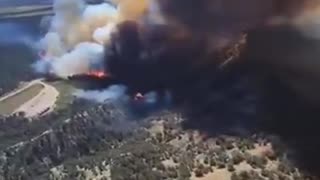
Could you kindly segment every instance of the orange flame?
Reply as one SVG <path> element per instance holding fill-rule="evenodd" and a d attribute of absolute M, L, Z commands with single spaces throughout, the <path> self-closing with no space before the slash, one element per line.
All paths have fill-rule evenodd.
<path fill-rule="evenodd" d="M 89 76 L 91 76 L 99 78 L 104 78 L 108 77 L 108 74 L 102 71 L 91 71 L 86 74 Z"/>

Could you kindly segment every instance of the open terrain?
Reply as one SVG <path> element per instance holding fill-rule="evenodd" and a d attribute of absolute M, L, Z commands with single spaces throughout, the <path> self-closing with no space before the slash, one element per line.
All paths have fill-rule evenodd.
<path fill-rule="evenodd" d="M 222 133 L 214 134 L 209 134 L 198 127 L 185 128 L 185 123 L 191 120 L 195 124 L 204 126 L 202 110 L 193 120 L 179 109 L 173 108 L 137 118 L 132 112 L 128 112 L 129 107 L 125 107 L 110 103 L 99 104 L 80 99 L 75 99 L 72 95 L 74 88 L 71 84 L 65 81 L 46 82 L 39 80 L 22 79 L 32 73 L 27 68 L 34 60 L 30 55 L 29 59 L 23 54 L 10 47 L 1 49 L 1 58 L 0 94 L 5 96 L 0 99 L 0 114 L 6 114 L 10 116 L 0 116 L 0 179 L 9 180 L 40 180 L 44 179 L 55 180 L 155 180 L 286 180 L 318 180 L 291 160 L 289 156 L 291 149 L 284 146 L 278 138 L 267 134 L 226 135 Z M 19 8 L 0 9 L 0 16 L 8 18 L 38 15 L 47 11 L 50 7 L 45 4 L 33 6 L 32 1 L 27 1 L 31 3 Z M 210 116 L 205 118 L 212 123 L 206 129 L 213 131 L 222 123 L 231 126 L 231 122 L 219 121 L 217 117 Z M 219 101 L 217 106 L 208 105 L 209 110 L 220 110 Z M 222 92 L 218 97 L 224 102 L 230 102 Z M 316 140 L 302 145 L 307 146 L 318 142 L 318 136 L 314 136 Z M 19 0 L 5 0 L 10 3 L 23 2 Z M 244 124 L 240 115 L 235 118 Z M 20 81 L 29 82 L 21 85 L 17 88 Z M 237 106 L 237 111 L 245 111 Z M 312 155 L 317 156 L 318 151 Z M 25 113 L 15 113 L 21 111 Z"/>
<path fill-rule="evenodd" d="M 34 80 L 23 87 L 14 91 L 14 92 L 8 94 L 0 99 L 0 114 L 4 115 L 8 115 L 14 113 L 23 112 L 28 117 L 37 116 L 35 115 L 41 114 L 45 112 L 48 112 L 53 109 L 54 105 L 59 93 L 55 88 L 50 85 L 44 83 L 40 80 Z"/>
<path fill-rule="evenodd" d="M 42 89 L 44 88 L 43 85 L 36 83 L 30 83 L 30 85 L 27 85 L 27 86 L 17 90 L 5 96 L 0 99 L 0 113 L 6 115 L 13 113 L 17 109 L 23 104 L 28 101 L 41 92 Z"/>

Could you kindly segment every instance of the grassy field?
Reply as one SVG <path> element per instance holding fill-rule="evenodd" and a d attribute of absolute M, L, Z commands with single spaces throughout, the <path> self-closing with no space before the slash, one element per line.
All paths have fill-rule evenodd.
<path fill-rule="evenodd" d="M 39 93 L 44 87 L 42 84 L 35 84 L 31 86 L 16 94 L 1 101 L 0 102 L 0 114 L 1 114 L 5 115 L 13 113 L 18 107 L 27 101 L 31 99 Z"/>
<path fill-rule="evenodd" d="M 72 94 L 73 90 L 74 92 L 74 87 L 70 84 L 68 82 L 62 81 L 54 81 L 56 82 L 47 83 L 49 84 L 56 88 L 59 92 L 60 93 L 58 98 L 56 102 L 56 106 L 58 110 L 68 108 L 68 107 L 73 100 L 74 98 Z"/>

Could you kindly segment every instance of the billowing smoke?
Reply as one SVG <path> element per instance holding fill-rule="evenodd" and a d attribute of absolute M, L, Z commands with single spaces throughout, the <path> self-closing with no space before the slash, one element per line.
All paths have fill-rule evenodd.
<path fill-rule="evenodd" d="M 123 0 L 114 2 L 115 4 L 104 3 L 92 5 L 86 4 L 84 0 L 54 0 L 54 9 L 55 15 L 51 18 L 45 16 L 41 24 L 44 29 L 48 29 L 48 32 L 39 43 L 40 50 L 42 51 L 40 59 L 47 61 L 48 62 L 37 62 L 34 66 L 36 70 L 40 70 L 41 74 L 45 70 L 50 70 L 45 72 L 64 78 L 75 75 L 87 73 L 91 71 L 97 71 L 91 65 L 96 63 L 101 56 L 101 54 L 95 54 L 97 58 L 92 58 L 92 52 L 98 53 L 102 53 L 100 44 L 110 44 L 111 35 L 116 29 L 116 25 L 126 20 L 134 20 L 139 21 L 145 14 L 149 5 L 148 0 L 142 0 L 137 2 L 132 0 Z M 43 27 L 45 26 L 50 26 L 47 28 Z"/>
<path fill-rule="evenodd" d="M 228 48 L 232 52 L 237 51 L 237 44 L 241 44 L 242 39 L 244 32 L 251 38 L 254 31 L 262 29 L 272 28 L 289 25 L 293 29 L 298 30 L 306 35 L 317 37 L 319 28 L 317 21 L 320 1 L 316 0 L 293 1 L 283 0 L 264 1 L 262 0 L 247 0 L 239 2 L 234 0 L 227 0 L 223 1 L 215 0 L 156 0 L 149 4 L 150 10 L 144 17 L 144 23 L 130 22 L 125 22 L 118 25 L 117 35 L 112 41 L 112 45 L 107 46 L 108 51 L 112 51 L 111 55 L 106 55 L 107 66 L 109 71 L 125 81 L 132 86 L 144 86 L 146 83 L 154 88 L 162 88 L 158 86 L 166 86 L 179 85 L 184 80 L 189 80 L 196 76 L 196 71 L 201 72 L 201 66 L 211 66 L 211 71 L 220 64 L 224 64 L 225 60 L 233 59 L 223 55 L 223 52 L 228 52 Z M 162 17 L 161 21 L 153 20 L 152 16 L 154 13 Z"/>
<path fill-rule="evenodd" d="M 114 1 L 115 5 L 104 3 L 93 5 L 88 5 L 82 0 L 72 0 L 68 1 L 60 0 L 54 0 L 54 7 L 55 15 L 51 19 L 46 17 L 46 21 L 51 21 L 49 31 L 41 41 L 41 47 L 45 53 L 42 58 L 50 62 L 35 63 L 36 69 L 51 69 L 48 73 L 52 73 L 63 78 L 73 75 L 87 73 L 92 70 L 91 61 L 98 61 L 97 58 L 91 59 L 92 55 L 85 55 L 93 51 L 101 52 L 98 44 L 108 45 L 113 41 L 111 37 L 117 30 L 117 26 L 125 21 L 132 20 L 139 24 L 139 34 L 144 42 L 144 46 L 152 44 L 158 48 L 155 50 L 151 48 L 152 53 L 162 53 L 163 49 L 172 48 L 170 44 L 182 39 L 188 41 L 185 43 L 195 43 L 202 44 L 201 48 L 206 49 L 201 53 L 205 54 L 221 50 L 233 44 L 241 39 L 242 33 L 249 30 L 266 24 L 287 23 L 295 24 L 299 28 L 306 34 L 317 35 L 317 20 L 318 8 L 310 8 L 319 5 L 315 0 L 303 1 L 297 1 L 275 0 L 271 1 L 255 0 L 247 0 L 244 2 L 237 2 L 233 0 L 222 1 L 214 0 L 203 0 L 199 1 L 189 0 L 185 1 L 177 0 L 142 0 L 137 2 L 132 0 L 128 0 Z M 79 52 L 86 48 L 77 44 L 87 43 L 95 43 L 98 45 L 90 45 L 89 49 L 85 52 Z M 158 38 L 153 36 L 162 36 L 166 38 L 159 41 L 149 39 Z M 72 68 L 62 68 L 66 65 L 75 66 Z M 162 25 L 159 31 L 157 26 Z M 163 29 L 167 32 L 159 32 Z M 140 53 L 145 54 L 146 50 Z M 103 55 L 97 55 L 98 58 Z"/>
<path fill-rule="evenodd" d="M 156 7 L 156 12 L 158 12 L 167 24 L 173 25 L 195 36 L 205 38 L 209 50 L 213 50 L 220 49 L 238 40 L 238 37 L 244 32 L 250 31 L 257 28 L 266 27 L 264 26 L 284 25 L 284 24 L 293 26 L 308 36 L 318 36 L 319 12 L 320 2 L 317 0 L 272 0 L 268 1 L 260 0 L 245 0 L 241 1 L 231 0 L 202 0 L 198 1 L 194 0 L 154 0 L 150 7 Z M 156 14 L 155 12 L 150 15 Z"/>
<path fill-rule="evenodd" d="M 48 32 L 40 41 L 38 47 L 41 52 L 40 57 L 41 60 L 37 62 L 33 65 L 38 72 L 55 75 L 59 77 L 66 78 L 69 76 L 88 73 L 92 71 L 102 70 L 100 69 L 94 69 L 99 63 L 102 64 L 103 48 L 102 44 L 107 43 L 114 28 L 114 24 L 118 19 L 118 12 L 116 8 L 110 4 L 104 3 L 96 5 L 88 5 L 82 0 L 72 0 L 68 1 L 62 0 L 54 0 L 54 9 L 55 15 L 51 18 L 45 17 L 45 21 L 50 21 L 50 23 L 41 23 L 44 24 L 49 24 Z"/>
<path fill-rule="evenodd" d="M 55 63 L 52 63 L 52 70 L 54 74 L 57 74 L 62 77 L 66 77 L 78 74 L 84 74 L 91 71 L 90 70 L 91 68 L 96 65 L 102 64 L 101 59 L 102 61 L 103 55 L 103 46 L 95 43 L 85 42 L 76 45 L 72 51 L 66 54 L 65 54 L 58 58 L 51 60 Z"/>
<path fill-rule="evenodd" d="M 110 36 L 110 35 L 115 28 L 115 23 L 110 23 L 102 27 L 97 28 L 94 32 L 93 35 L 93 39 L 100 44 L 109 43 L 111 37 Z"/>
<path fill-rule="evenodd" d="M 73 95 L 78 98 L 99 103 L 110 103 L 126 109 L 134 113 L 134 115 L 138 115 L 138 114 L 142 115 L 170 107 L 172 104 L 172 98 L 170 92 L 167 91 L 163 96 L 154 91 L 149 92 L 144 94 L 137 93 L 132 97 L 129 96 L 127 92 L 127 87 L 123 85 L 112 85 L 105 89 L 95 90 L 83 90 L 79 89 L 74 92 Z"/>
<path fill-rule="evenodd" d="M 175 101 L 187 99 L 192 106 L 189 112 L 197 111 L 195 117 L 199 119 L 204 113 L 210 113 L 210 119 L 218 119 L 231 125 L 232 119 L 240 124 L 245 124 L 243 119 L 250 119 L 250 125 L 256 119 L 255 114 L 260 113 L 261 107 L 257 108 L 256 100 L 263 96 L 261 104 L 267 104 L 278 112 L 286 109 L 288 114 L 300 111 L 291 108 L 295 97 L 284 98 L 291 93 L 297 95 L 302 99 L 320 102 L 319 89 L 318 85 L 320 68 L 318 59 L 320 50 L 319 42 L 302 37 L 300 33 L 305 36 L 316 38 L 319 30 L 317 21 L 318 15 L 316 6 L 310 7 L 306 1 L 284 1 L 280 0 L 268 1 L 251 0 L 238 2 L 230 0 L 221 1 L 215 0 L 162 0 L 155 6 L 154 11 L 163 15 L 163 19 L 159 21 L 152 21 L 153 17 L 146 16 L 144 25 L 133 21 L 118 24 L 118 31 L 111 41 L 111 45 L 107 45 L 105 49 L 113 53 L 106 54 L 106 68 L 130 88 L 147 92 L 155 89 L 159 90 L 169 88 L 173 93 Z M 256 74 L 249 74 L 250 82 L 255 83 L 253 78 L 257 78 L 263 85 L 257 84 L 263 91 L 258 98 L 248 90 L 247 84 L 236 84 L 246 78 L 248 71 L 261 71 Z M 240 58 L 230 56 L 218 53 L 226 47 L 234 52 L 240 50 Z M 242 44 L 239 38 L 244 31 L 247 35 L 244 42 L 246 51 L 243 56 L 241 49 L 236 49 Z M 219 69 L 219 64 L 231 58 L 236 66 Z M 285 87 L 284 93 L 278 96 L 265 95 L 264 91 L 271 91 L 280 92 Z M 271 76 L 270 83 L 265 81 L 265 76 Z M 250 95 L 255 98 L 244 98 Z M 263 105 L 263 111 L 268 108 Z M 275 67 L 269 67 L 270 63 Z"/>
<path fill-rule="evenodd" d="M 166 104 L 166 91 L 169 90 L 172 96 L 169 101 L 179 102 L 186 106 L 191 105 L 187 109 L 188 115 L 196 120 L 196 126 L 206 126 L 207 130 L 218 129 L 221 123 L 233 128 L 234 124 L 242 126 L 254 126 L 259 111 L 274 111 L 274 113 L 262 113 L 261 119 L 270 117 L 274 122 L 274 126 L 279 128 L 279 132 L 306 135 L 301 129 L 309 129 L 309 124 L 318 132 L 314 124 L 319 117 L 320 87 L 320 64 L 318 58 L 320 54 L 319 0 L 177 0 L 114 0 L 117 8 L 105 3 L 98 5 L 86 5 L 82 0 L 55 0 L 55 15 L 52 19 L 48 33 L 41 42 L 45 52 L 35 67 L 43 72 L 50 73 L 63 77 L 89 73 L 91 70 L 104 69 L 125 86 L 113 86 L 100 91 L 76 91 L 75 95 L 81 98 L 103 102 L 109 101 L 126 104 L 139 109 L 147 110 L 155 108 L 162 103 Z M 263 85 L 258 84 L 259 88 L 272 93 L 260 93 L 250 87 L 253 78 L 257 78 Z M 304 100 L 317 104 L 310 107 Z M 298 127 L 292 129 L 288 124 Z M 304 141 L 300 146 L 305 148 Z M 313 134 L 308 137 L 318 137 Z M 209 125 L 202 122 L 209 121 Z M 294 138 L 294 143 L 299 138 Z"/>
<path fill-rule="evenodd" d="M 284 0 L 265 1 L 261 0 L 247 0 L 239 2 L 234 0 L 221 1 L 217 0 L 143 0 L 139 1 L 127 0 L 115 1 L 116 7 L 106 3 L 95 5 L 88 5 L 81 0 L 66 1 L 62 0 L 55 0 L 54 5 L 55 15 L 51 21 L 49 31 L 40 43 L 44 51 L 42 57 L 43 61 L 38 62 L 35 66 L 38 70 L 65 78 L 71 76 L 90 73 L 92 71 L 107 71 L 122 84 L 128 86 L 128 92 L 140 92 L 144 94 L 156 90 L 162 92 L 168 89 L 176 94 L 194 98 L 193 92 L 199 92 L 206 87 L 210 89 L 212 82 L 202 82 L 209 77 L 214 77 L 221 72 L 220 67 L 230 61 L 239 59 L 245 42 L 244 33 L 250 32 L 256 29 L 286 24 L 294 25 L 296 29 L 308 27 L 300 23 L 305 18 L 312 20 L 317 14 L 317 8 L 312 8 L 307 1 L 294 1 L 294 3 Z M 309 28 L 313 34 L 317 34 L 316 29 Z M 195 90 L 199 86 L 201 90 Z M 194 85 L 198 83 L 202 86 Z"/>
<path fill-rule="evenodd" d="M 127 98 L 126 92 L 127 88 L 125 86 L 121 85 L 113 85 L 108 88 L 104 90 L 91 90 L 87 91 L 83 90 L 78 90 L 74 92 L 74 96 L 78 97 L 79 98 L 90 100 L 92 100 L 99 103 L 114 102 L 122 101 L 123 102 L 127 101 L 128 96 Z"/>

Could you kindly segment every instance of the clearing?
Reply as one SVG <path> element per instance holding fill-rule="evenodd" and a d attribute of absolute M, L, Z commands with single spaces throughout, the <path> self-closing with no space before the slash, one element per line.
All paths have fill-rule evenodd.
<path fill-rule="evenodd" d="M 27 101 L 31 99 L 39 93 L 39 92 L 45 87 L 41 84 L 35 83 L 37 84 L 33 84 L 27 87 L 17 91 L 12 94 L 10 94 L 5 97 L 0 99 L 0 114 L 7 115 L 12 113 L 23 104 Z"/>
<path fill-rule="evenodd" d="M 31 117 L 44 114 L 52 111 L 55 106 L 59 93 L 56 88 L 43 82 L 40 80 L 34 80 L 29 83 L 23 87 L 1 98 L 0 99 L 0 114 L 5 115 L 9 115 L 13 113 L 24 112 L 26 117 Z"/>

